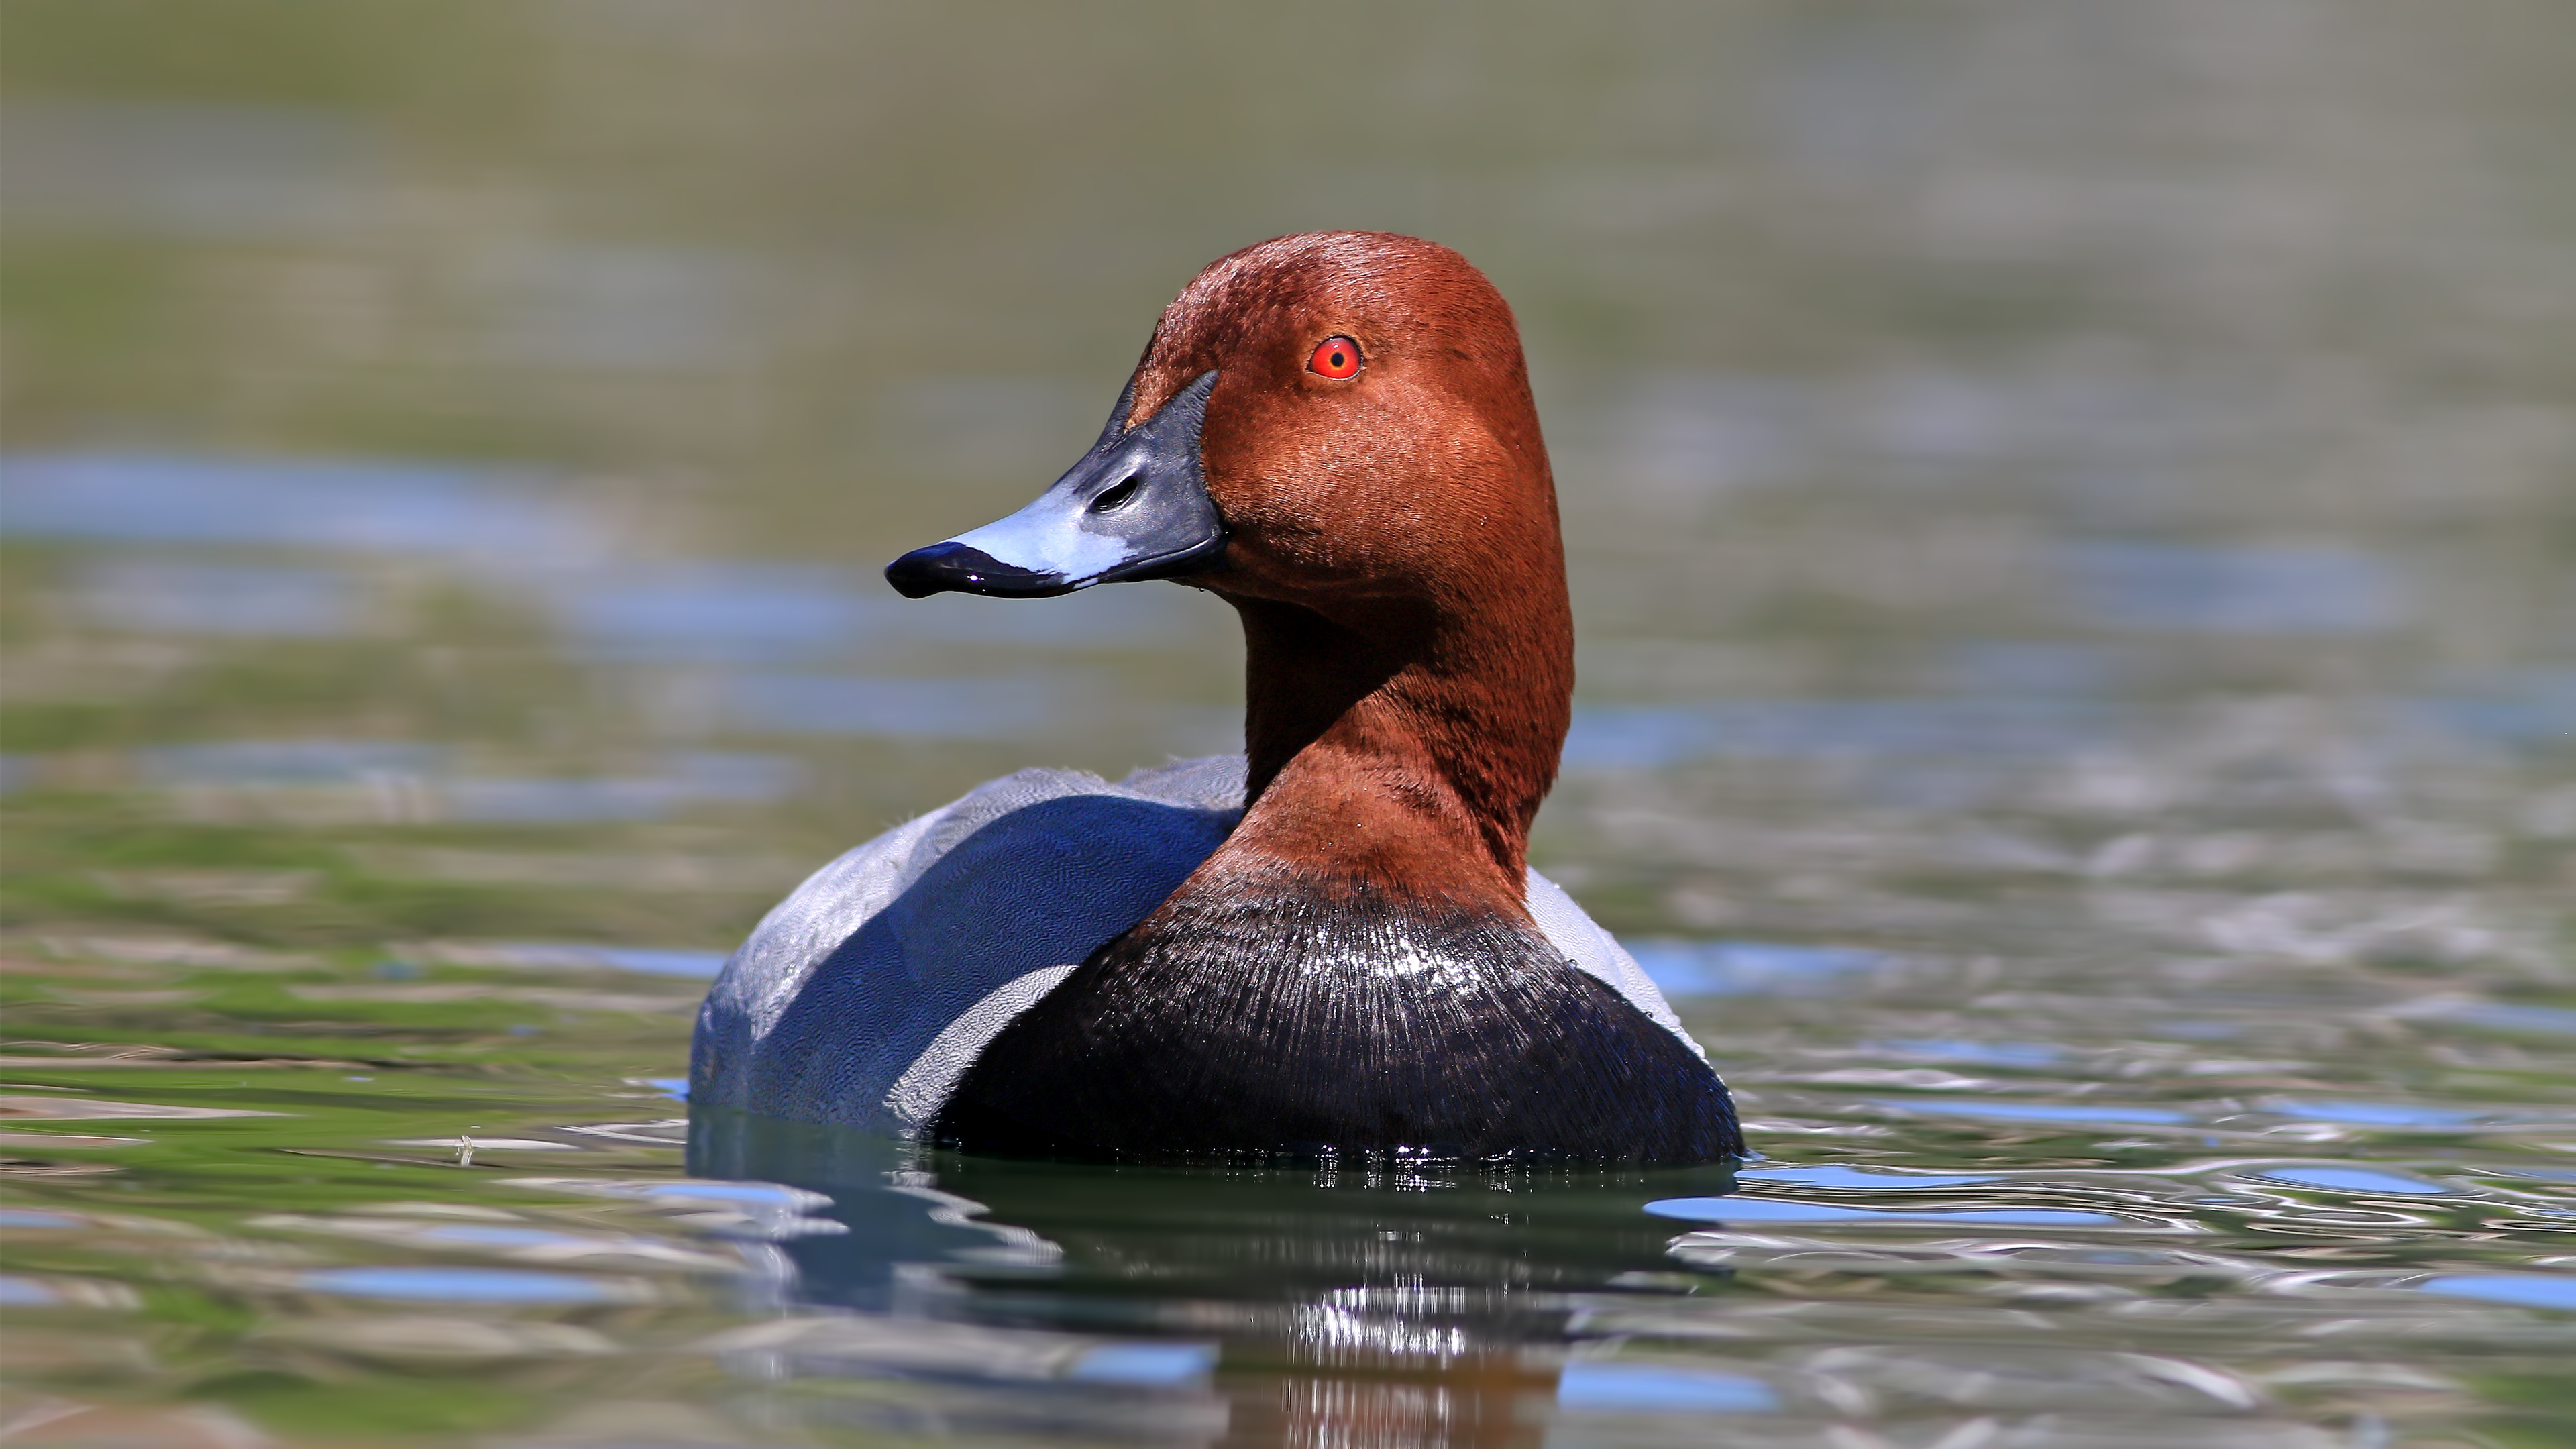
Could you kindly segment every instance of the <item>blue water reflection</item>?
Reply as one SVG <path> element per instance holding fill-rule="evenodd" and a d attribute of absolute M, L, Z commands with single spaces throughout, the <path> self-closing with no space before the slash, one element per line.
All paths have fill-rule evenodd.
<path fill-rule="evenodd" d="M 2258 1170 L 2257 1176 L 2294 1185 L 2357 1193 L 2438 1194 L 2453 1191 L 2440 1184 L 2385 1169 L 2339 1164 L 2296 1164 L 2268 1167 Z"/>
<path fill-rule="evenodd" d="M 2478 1113 L 2408 1104 L 2354 1101 L 2281 1100 L 2273 1103 L 2271 1109 L 2283 1114 L 2318 1121 L 2365 1126 L 2433 1129 L 2472 1126 L 2486 1120 Z"/>
<path fill-rule="evenodd" d="M 2037 1068 L 2063 1063 L 2071 1055 L 2065 1048 L 2045 1043 L 2015 1042 L 1983 1042 L 1943 1039 L 1926 1040 L 1899 1040 L 1864 1044 L 1863 1048 L 1940 1061 L 2012 1068 Z"/>
<path fill-rule="evenodd" d="M 793 1210 L 822 1205 L 822 1199 L 816 1194 L 775 1184 L 756 1182 L 702 1181 L 647 1182 L 636 1187 L 635 1195 L 655 1200 L 704 1201 L 754 1205 L 779 1210 Z"/>
<path fill-rule="evenodd" d="M 2400 717 L 2451 734 L 2510 745 L 2544 745 L 2576 739 L 2576 668 L 2503 673 L 2470 682 L 2470 687 L 2455 693 L 2404 700 L 2397 705 Z"/>
<path fill-rule="evenodd" d="M 1766 1382 L 1750 1376 L 1703 1369 L 1577 1359 L 1565 1365 L 1557 1382 L 1556 1401 L 1559 1408 L 1581 1412 L 1666 1414 L 1685 1413 L 1773 1413 L 1781 1408 L 1779 1396 Z"/>
<path fill-rule="evenodd" d="M 2434 1277 L 2417 1285 L 2421 1291 L 2502 1304 L 2576 1312 L 2576 1276 L 2498 1273 L 2445 1275 Z"/>
<path fill-rule="evenodd" d="M 2119 627 L 2240 634 L 2349 634 L 2385 630 L 2406 621 L 2412 611 L 2411 589 L 2393 561 L 2357 551 L 2323 547 L 2285 548 L 2190 546 L 2128 542 L 2091 542 L 2061 546 L 2056 559 L 2070 593 L 2098 620 Z"/>
<path fill-rule="evenodd" d="M 38 1280 L 15 1275 L 0 1275 L 0 1307 L 36 1307 L 53 1306 L 61 1301 L 61 1296 L 54 1290 Z"/>
<path fill-rule="evenodd" d="M 111 541 L 284 546 L 536 560 L 555 566 L 592 554 L 598 539 L 590 522 L 568 504 L 543 497 L 544 481 L 530 472 L 378 459 L 236 458 L 181 454 L 92 452 L 0 455 L 0 535 Z"/>
<path fill-rule="evenodd" d="M 1037 647 L 1134 647 L 1168 639 L 1188 623 L 1189 599 L 1145 591 L 1092 590 L 1032 608 L 1021 602 L 950 595 L 926 602 L 897 598 L 873 571 L 740 560 L 723 564 L 626 566 L 546 581 L 542 595 L 581 658 L 610 663 L 775 665 L 847 656 L 867 649 L 933 643 L 975 643 Z"/>
<path fill-rule="evenodd" d="M 611 970 L 692 979 L 712 979 L 729 955 L 723 951 L 633 947 L 575 942 L 448 942 L 418 943 L 404 950 L 450 965 L 565 971 Z M 652 1083 L 675 1082 L 685 1089 L 685 1079 L 648 1078 Z"/>
<path fill-rule="evenodd" d="M 1220 1353 L 1214 1345 L 1190 1343 L 1139 1343 L 1108 1344 L 1085 1351 L 1066 1372 L 1065 1377 L 1075 1382 L 1148 1386 L 1177 1386 L 1205 1378 L 1216 1366 Z"/>
<path fill-rule="evenodd" d="M 2068 699 L 1932 699 L 1857 700 L 1721 700 L 1655 705 L 1578 705 L 1563 758 L 1568 768 L 1645 770 L 1716 758 L 1876 760 L 1892 756 L 2013 756 L 2064 750 L 2089 740 L 2113 738 L 2134 723 L 2096 704 Z"/>
<path fill-rule="evenodd" d="M 2125 1221 L 2115 1214 L 2066 1209 L 1996 1208 L 1941 1210 L 1876 1209 L 1737 1197 L 1663 1199 L 1645 1204 L 1646 1213 L 1686 1221 L 1803 1224 L 1844 1223 L 1855 1224 L 1940 1225 L 1945 1224 L 2038 1227 L 2117 1227 Z"/>
<path fill-rule="evenodd" d="M 1714 996 L 1803 995 L 1837 991 L 1854 979 L 1895 965 L 1893 958 L 1865 949 L 1762 941 L 1647 938 L 1622 942 L 1656 985 L 1670 997 Z"/>
<path fill-rule="evenodd" d="M 2172 1125 L 2190 1122 L 2192 1118 L 2184 1113 L 2158 1108 L 2104 1104 L 2069 1104 L 1910 1099 L 1874 1099 L 1875 1105 L 1914 1113 L 1999 1120 L 2080 1124 Z"/>
<path fill-rule="evenodd" d="M 559 619 L 583 657 L 614 662 L 757 662 L 830 655 L 848 650 L 877 620 L 839 570 L 770 564 L 735 564 L 619 571 L 611 577 L 559 586 L 550 593 Z"/>
<path fill-rule="evenodd" d="M 2438 1012 L 2428 1013 L 2424 1019 L 2461 1024 L 2500 1032 L 2557 1035 L 2576 1035 L 2576 1008 L 2554 1007 L 2515 1003 L 2459 1002 L 2444 1005 Z"/>
<path fill-rule="evenodd" d="M 1799 1167 L 1758 1167 L 1739 1170 L 1740 1180 L 1784 1183 L 1802 1186 L 1861 1189 L 1929 1189 L 1989 1183 L 2004 1180 L 1993 1174 L 1965 1174 L 1876 1169 L 1839 1164 Z"/>
<path fill-rule="evenodd" d="M 728 956 L 726 952 L 638 948 L 609 946 L 579 948 L 611 968 L 643 974 L 710 980 L 719 972 Z M 652 1079 L 657 1087 L 667 1090 L 676 1085 L 680 1098 L 685 1099 L 686 1078 L 657 1079 Z"/>
<path fill-rule="evenodd" d="M 515 825 L 654 820 L 702 805 L 756 803 L 781 799 L 801 787 L 807 767 L 792 757 L 735 751 L 693 750 L 659 752 L 644 762 L 659 768 L 652 774 L 584 777 L 481 776 L 461 772 L 462 753 L 447 747 L 407 742 L 312 739 L 233 741 L 158 747 L 135 752 L 137 772 L 145 783 L 165 788 L 204 791 L 340 791 L 386 823 L 446 822 Z"/>
<path fill-rule="evenodd" d="M 309 1290 L 337 1295 L 404 1300 L 505 1305 L 608 1303 L 633 1297 L 602 1280 L 571 1274 L 536 1271 L 429 1266 L 361 1266 L 310 1271 L 300 1276 L 299 1283 Z"/>

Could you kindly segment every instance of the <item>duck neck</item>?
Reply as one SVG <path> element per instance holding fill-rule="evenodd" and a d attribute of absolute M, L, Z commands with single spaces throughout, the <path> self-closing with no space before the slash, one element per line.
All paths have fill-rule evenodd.
<path fill-rule="evenodd" d="M 1445 610 L 1425 604 L 1385 605 L 1357 624 L 1272 600 L 1236 598 L 1247 638 L 1247 812 L 1222 853 L 1233 868 L 1284 868 L 1315 884 L 1339 884 L 1421 899 L 1445 898 L 1524 916 L 1526 843 L 1533 817 L 1553 780 L 1569 720 L 1572 677 L 1571 619 L 1559 571 L 1553 584 L 1486 610 Z"/>

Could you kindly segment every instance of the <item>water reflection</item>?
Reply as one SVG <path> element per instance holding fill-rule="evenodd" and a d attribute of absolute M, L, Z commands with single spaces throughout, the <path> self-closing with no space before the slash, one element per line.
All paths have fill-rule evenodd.
<path fill-rule="evenodd" d="M 2065 699 L 1788 701 L 1735 700 L 1663 705 L 1579 707 L 1566 747 L 1567 767 L 1651 770 L 1712 758 L 1877 758 L 1893 755 L 2028 754 L 2062 750 L 2115 733 L 2119 722 L 2096 708 Z"/>
<path fill-rule="evenodd" d="M 2299 1118 L 2359 1126 L 2399 1129 L 2446 1130 L 2473 1126 L 2487 1120 L 2478 1113 L 2423 1105 L 2349 1101 L 2283 1101 L 2273 1104 L 2273 1110 Z"/>
<path fill-rule="evenodd" d="M 2475 682 L 2460 693 L 2402 702 L 2405 713 L 2445 734 L 2509 745 L 2536 746 L 2576 739 L 2576 671 L 2504 672 Z M 2566 791 L 2543 797 L 2542 808 L 2531 817 L 2534 834 L 2576 833 L 2576 825 L 2557 823 L 2576 819 L 2576 806 L 2548 802 L 2576 799 Z"/>
<path fill-rule="evenodd" d="M 1931 1101 L 1912 1099 L 1878 1099 L 1876 1105 L 1908 1113 L 2044 1123 L 2136 1125 L 2177 1125 L 2190 1123 L 2193 1118 L 2181 1112 L 2140 1106 L 2080 1103 L 2069 1104 L 1981 1101 Z"/>
<path fill-rule="evenodd" d="M 98 452 L 0 455 L 0 532 L 34 538 L 267 546 L 446 555 L 462 559 L 563 564 L 593 555 L 598 531 L 530 474 L 393 459 L 240 458 L 170 454 Z"/>
<path fill-rule="evenodd" d="M 557 586 L 555 603 L 578 651 L 593 659 L 627 662 L 734 662 L 837 655 L 864 637 L 876 613 L 836 570 L 736 565 L 654 570 L 622 569 L 607 577 Z"/>
<path fill-rule="evenodd" d="M 2554 1276 L 2534 1274 L 2483 1274 L 2475 1275 L 2445 1275 L 2428 1278 L 2418 1285 L 2424 1292 L 2519 1306 L 2576 1312 L 2576 1275 Z"/>
<path fill-rule="evenodd" d="M 2063 1063 L 2069 1054 L 2067 1049 L 2044 1043 L 1931 1040 L 1867 1043 L 1866 1047 L 1889 1055 L 2000 1068 L 2040 1068 Z"/>
<path fill-rule="evenodd" d="M 1574 1360 L 1560 1372 L 1555 1397 L 1557 1407 L 1579 1413 L 1735 1414 L 1776 1412 L 1781 1406 L 1779 1395 L 1760 1378 L 1685 1367 Z"/>
<path fill-rule="evenodd" d="M 799 1300 L 859 1310 L 1072 1335 L 1115 1333 L 1181 1336 L 1086 1353 L 1080 1363 L 1127 1365 L 1122 1383 L 1185 1365 L 1202 1374 L 1221 1354 L 1230 1373 L 1260 1372 L 1281 1434 L 1376 1430 L 1424 1413 L 1426 1442 L 1495 1443 L 1552 1391 L 1583 1410 L 1755 1412 L 1775 1403 L 1758 1381 L 1695 1370 L 1596 1365 L 1561 1377 L 1554 1365 L 1581 1292 L 1651 1291 L 1669 1233 L 1639 1209 L 1659 1191 L 1724 1189 L 1732 1180 L 1722 1168 L 1645 1174 L 1404 1161 L 1184 1167 L 1092 1167 L 960 1157 L 848 1131 L 702 1111 L 692 1116 L 691 1170 L 757 1176 L 824 1193 L 846 1234 L 789 1241 Z M 937 1331 L 887 1328 L 885 1342 L 916 1341 L 904 1353 L 933 1357 Z M 881 1349 L 843 1356 L 885 1372 L 905 1359 Z M 1076 1368 L 1066 1378 L 1108 1383 L 1108 1367 Z"/>
<path fill-rule="evenodd" d="M 616 1284 L 596 1277 L 529 1271 L 432 1267 L 362 1267 L 318 1271 L 298 1279 L 300 1287 L 317 1292 L 387 1300 L 507 1304 L 558 1304 L 648 1300 L 649 1293 L 618 1293 Z"/>
<path fill-rule="evenodd" d="M 496 967 L 538 971 L 584 971 L 607 970 L 696 979 L 713 979 L 730 953 L 609 946 L 583 943 L 433 941 L 395 944 L 398 959 L 472 967 Z M 639 1080 L 685 1099 L 685 1078 L 648 1078 Z M 387 974 L 379 962 L 379 974 Z"/>
<path fill-rule="evenodd" d="M 1862 1223 L 1923 1226 L 1979 1224 L 2000 1226 L 2117 1228 L 2123 1220 L 2111 1214 L 2070 1210 L 2008 1208 L 1929 1210 L 1872 1209 L 1749 1198 L 1682 1198 L 1650 1202 L 1646 1210 L 1658 1216 L 1690 1221 L 1757 1223 Z"/>
<path fill-rule="evenodd" d="M 856 1310 L 859 1318 L 787 1322 L 726 1341 L 736 1373 L 1188 1385 L 1237 1432 L 1298 1436 L 1357 1427 L 1428 1443 L 1504 1443 L 1541 1408 L 1567 1434 L 1591 1423 L 1669 1421 L 1695 1443 L 1717 1417 L 1754 1416 L 1793 1436 L 1815 1416 L 2089 1412 L 2120 1443 L 2177 1414 L 2233 1416 L 2273 1425 L 2278 1404 L 2262 1377 L 2211 1367 L 2186 1347 L 2268 1315 L 2274 1331 L 2410 1334 L 2408 1294 L 2540 1309 L 2576 1309 L 2560 1277 L 2532 1272 L 2364 1273 L 2307 1267 L 2303 1253 L 2121 1245 L 2104 1231 L 2211 1234 L 2220 1205 L 2262 1228 L 2358 1241 L 2374 1228 L 2435 1222 L 2249 1189 L 2264 1181 L 2336 1196 L 2464 1197 L 2420 1176 L 2309 1159 L 2222 1162 L 2174 1169 L 1944 1172 L 1838 1163 L 1762 1166 L 1731 1174 L 1555 1172 L 1396 1162 L 1134 1168 L 971 1159 L 846 1132 L 702 1112 L 692 1126 L 692 1170 L 760 1173 L 801 1187 L 743 1186 L 749 1196 L 796 1192 L 850 1232 L 785 1241 L 798 1301 Z M 2049 1314 L 2117 1306 L 2142 1347 L 2129 1353 L 2025 1344 L 2006 1357 L 1941 1339 L 2025 1340 Z M 1668 1353 L 1689 1342 L 1725 1349 L 1722 1363 Z M 2511 1321 L 2484 1328 L 2499 1346 L 2524 1341 Z M 1817 1338 L 1854 1334 L 1871 1346 L 1817 1346 Z M 1670 1238 L 1667 1221 L 1718 1225 Z"/>
<path fill-rule="evenodd" d="M 2300 1186 L 2355 1193 L 2440 1194 L 2451 1190 L 2438 1184 L 2383 1169 L 2329 1164 L 2294 1164 L 2265 1169 L 2260 1175 L 2272 1180 Z"/>
<path fill-rule="evenodd" d="M 307 739 L 172 746 L 137 751 L 133 761 L 139 781 L 171 792 L 184 816 L 215 821 L 266 820 L 315 824 L 337 823 L 534 825 L 652 820 L 704 805 L 762 803 L 792 794 L 805 777 L 802 763 L 792 758 L 739 751 L 662 751 L 642 760 L 654 773 L 628 776 L 534 778 L 480 775 L 452 748 L 412 743 Z"/>
<path fill-rule="evenodd" d="M 2087 543 L 2066 547 L 2060 560 L 2072 594 L 2102 622 L 2129 628 L 2288 635 L 2365 633 L 2395 627 L 2410 617 L 2409 592 L 2388 562 L 2352 551 L 2323 548 L 2196 548 L 2138 543 Z"/>
<path fill-rule="evenodd" d="M 1658 939 L 1625 942 L 1642 968 L 1668 997 L 1829 993 L 1843 984 L 1846 977 L 1885 969 L 1895 963 L 1879 952 L 1849 948 L 1752 941 L 1694 941 Z"/>
<path fill-rule="evenodd" d="M 1803 1167 L 1752 1167 L 1742 1169 L 1736 1174 L 1741 1181 L 1760 1183 L 1784 1183 L 1810 1187 L 1862 1189 L 1929 1189 L 1990 1183 L 2002 1180 L 1995 1174 L 1967 1174 L 1885 1169 L 1836 1164 Z"/>

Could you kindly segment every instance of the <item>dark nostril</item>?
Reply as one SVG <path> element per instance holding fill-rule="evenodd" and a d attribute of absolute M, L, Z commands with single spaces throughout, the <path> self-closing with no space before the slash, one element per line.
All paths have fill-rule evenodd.
<path fill-rule="evenodd" d="M 1127 503 L 1139 489 L 1141 480 L 1133 475 L 1106 489 L 1093 500 L 1088 511 L 1097 514 L 1113 511 Z"/>

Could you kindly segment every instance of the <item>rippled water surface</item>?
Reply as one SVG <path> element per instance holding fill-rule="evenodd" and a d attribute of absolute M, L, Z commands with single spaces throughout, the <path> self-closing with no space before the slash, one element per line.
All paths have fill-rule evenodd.
<path fill-rule="evenodd" d="M 2558 1446 L 2576 1439 L 2576 22 L 2550 4 L 2075 3 L 1615 6 L 1520 14 L 585 4 L 3 3 L 0 205 L 0 1001 L 0 1441 L 49 1445 L 1813 1445 L 1823 1449 Z M 704 981 L 772 899 L 852 842 L 1026 763 L 1124 771 L 1236 743 L 1240 656 L 1220 605 L 1161 584 L 1031 603 L 893 597 L 881 561 L 1017 505 L 1085 447 L 1163 299 L 1213 254 L 1318 224 L 1409 229 L 1461 246 L 1517 305 L 1559 474 L 1581 630 L 1579 715 L 1535 857 L 1637 952 L 1735 1086 L 1758 1157 L 1731 1169 L 1609 1173 L 1416 1160 L 1138 1168 L 977 1160 L 685 1108 L 686 1025 Z"/>

